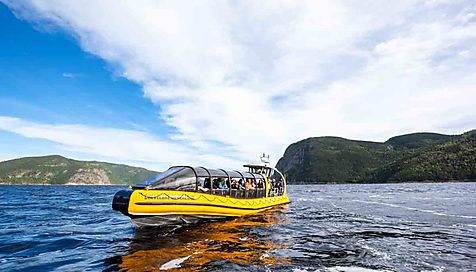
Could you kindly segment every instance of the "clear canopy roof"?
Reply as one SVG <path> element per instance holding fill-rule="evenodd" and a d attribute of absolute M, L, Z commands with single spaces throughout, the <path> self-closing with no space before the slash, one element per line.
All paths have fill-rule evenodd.
<path fill-rule="evenodd" d="M 197 188 L 199 179 L 205 180 L 207 178 L 211 180 L 220 178 L 235 179 L 263 179 L 263 176 L 258 173 L 245 172 L 233 170 L 233 171 L 218 169 L 209 169 L 204 167 L 174 166 L 152 178 L 143 182 L 143 185 L 147 185 L 154 189 L 188 190 L 193 190 Z"/>

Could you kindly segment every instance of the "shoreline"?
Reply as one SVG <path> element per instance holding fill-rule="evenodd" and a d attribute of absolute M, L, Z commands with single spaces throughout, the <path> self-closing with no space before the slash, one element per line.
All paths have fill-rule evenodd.
<path fill-rule="evenodd" d="M 0 186 L 69 186 L 73 187 L 78 186 L 129 186 L 129 184 L 51 184 L 29 183 L 0 183 Z"/>
<path fill-rule="evenodd" d="M 350 185 L 354 184 L 358 185 L 371 184 L 419 184 L 440 183 L 469 183 L 476 182 L 476 180 L 472 180 L 469 179 L 465 180 L 458 180 L 436 181 L 427 180 L 423 181 L 404 181 L 400 182 L 396 181 L 384 182 L 341 182 L 343 183 L 337 182 L 311 182 L 307 183 L 303 182 L 299 183 L 287 183 L 287 185 Z"/>
<path fill-rule="evenodd" d="M 381 184 L 423 184 L 440 183 L 438 184 L 445 183 L 469 183 L 476 182 L 476 180 L 459 180 L 437 181 L 432 181 L 428 180 L 426 181 L 415 181 L 393 182 L 341 182 L 343 183 L 335 182 L 326 182 L 294 183 L 287 183 L 287 185 L 299 185 L 297 186 L 306 185 L 358 185 Z M 1 183 L 0 181 L 0 186 L 70 186 L 74 187 L 77 186 L 131 186 L 128 184 L 56 184 L 34 183 Z"/>

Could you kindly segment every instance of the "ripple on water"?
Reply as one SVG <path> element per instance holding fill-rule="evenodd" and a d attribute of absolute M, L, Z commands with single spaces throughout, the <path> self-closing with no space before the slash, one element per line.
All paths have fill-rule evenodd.
<path fill-rule="evenodd" d="M 0 191 L 0 271 L 81 271 L 86 270 L 99 271 L 156 271 L 162 269 L 173 271 L 202 270 L 225 271 L 366 271 L 465 271 L 473 269 L 476 255 L 476 204 L 473 200 L 476 190 L 475 183 L 457 183 L 452 184 L 400 184 L 289 186 L 289 192 L 292 202 L 287 209 L 279 209 L 255 216 L 194 226 L 163 229 L 134 229 L 129 219 L 111 210 L 112 195 L 122 187 L 100 186 L 70 187 L 54 186 L 2 186 Z"/>

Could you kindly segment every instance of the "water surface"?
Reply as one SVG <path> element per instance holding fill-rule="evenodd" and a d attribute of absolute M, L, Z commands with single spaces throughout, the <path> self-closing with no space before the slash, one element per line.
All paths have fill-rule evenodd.
<path fill-rule="evenodd" d="M 128 218 L 110 209 L 113 194 L 123 187 L 115 186 L 0 186 L 0 271 L 156 271 L 162 269 L 170 271 L 395 271 L 476 271 L 476 183 L 440 183 L 434 184 L 322 185 L 302 186 L 289 186 L 289 193 L 292 203 L 286 208 L 274 210 L 256 216 L 175 229 L 134 229 Z"/>

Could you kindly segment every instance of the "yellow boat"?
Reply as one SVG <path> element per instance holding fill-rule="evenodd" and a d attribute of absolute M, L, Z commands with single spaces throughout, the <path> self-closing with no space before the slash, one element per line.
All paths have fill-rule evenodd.
<path fill-rule="evenodd" d="M 284 175 L 276 169 L 265 165 L 244 165 L 248 171 L 229 171 L 221 169 L 209 169 L 204 167 L 174 166 L 150 180 L 141 185 L 132 186 L 127 190 L 121 190 L 115 194 L 112 205 L 113 209 L 131 218 L 136 226 L 143 226 L 178 225 L 195 223 L 206 220 L 213 220 L 243 216 L 261 212 L 290 202 L 286 192 L 286 180 Z"/>

